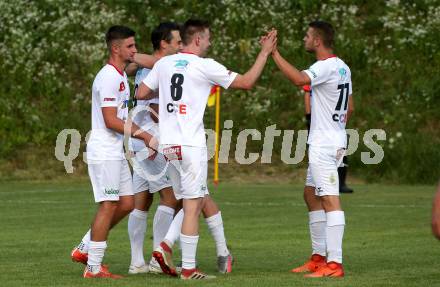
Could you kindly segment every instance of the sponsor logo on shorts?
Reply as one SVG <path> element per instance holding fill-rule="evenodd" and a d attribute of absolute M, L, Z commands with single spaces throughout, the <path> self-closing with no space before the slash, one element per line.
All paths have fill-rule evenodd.
<path fill-rule="evenodd" d="M 331 184 L 334 184 L 332 185 L 336 184 L 336 177 L 334 173 L 333 172 L 330 176 L 329 180 Z"/>
<path fill-rule="evenodd" d="M 109 188 L 105 188 L 105 194 L 110 195 L 117 195 L 119 194 L 119 190 L 117 189 Z"/>
<path fill-rule="evenodd" d="M 182 160 L 182 155 L 181 146 L 170 146 L 172 147 L 164 148 L 163 153 L 164 156 L 167 161 L 176 160 Z"/>
<path fill-rule="evenodd" d="M 202 191 L 206 191 L 207 187 L 204 185 L 202 185 L 201 188 Z"/>
<path fill-rule="evenodd" d="M 322 193 L 323 191 L 322 187 L 318 187 L 317 190 L 318 194 Z"/>

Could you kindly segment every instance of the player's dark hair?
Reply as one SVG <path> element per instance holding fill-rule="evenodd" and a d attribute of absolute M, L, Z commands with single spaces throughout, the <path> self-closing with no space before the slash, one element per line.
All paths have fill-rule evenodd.
<path fill-rule="evenodd" d="M 159 50 L 160 48 L 160 43 L 163 39 L 165 42 L 170 43 L 173 37 L 172 35 L 172 31 L 180 31 L 180 27 L 179 24 L 172 22 L 162 22 L 152 31 L 151 36 L 151 40 L 153 47 L 154 50 Z"/>
<path fill-rule="evenodd" d="M 309 23 L 309 27 L 313 28 L 314 30 L 322 40 L 325 47 L 329 48 L 333 48 L 334 39 L 335 33 L 333 26 L 329 23 L 324 21 L 317 20 Z"/>
<path fill-rule="evenodd" d="M 181 36 L 183 44 L 186 45 L 190 44 L 194 35 L 200 32 L 204 32 L 205 30 L 210 28 L 210 25 L 208 21 L 201 20 L 197 19 L 188 19 L 184 24 L 181 30 Z"/>
<path fill-rule="evenodd" d="M 134 32 L 131 28 L 124 26 L 117 25 L 110 27 L 107 32 L 105 37 L 107 46 L 110 51 L 111 45 L 112 43 L 117 40 L 122 40 L 126 39 L 130 37 L 134 37 L 135 35 L 135 30 Z"/>

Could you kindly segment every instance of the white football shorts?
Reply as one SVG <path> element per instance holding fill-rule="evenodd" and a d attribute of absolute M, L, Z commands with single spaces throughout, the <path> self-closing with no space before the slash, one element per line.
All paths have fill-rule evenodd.
<path fill-rule="evenodd" d="M 309 146 L 309 162 L 306 180 L 306 186 L 315 187 L 315 194 L 318 196 L 334 195 L 339 196 L 339 180 L 337 168 L 342 164 L 342 161 L 345 154 L 345 149 L 333 147 L 319 147 Z"/>
<path fill-rule="evenodd" d="M 136 152 L 133 158 L 133 185 L 134 193 L 137 193 L 145 191 L 149 191 L 149 193 L 155 193 L 167 187 L 172 186 L 171 181 L 168 175 L 168 167 L 170 164 L 166 161 L 164 156 L 160 153 L 152 160 L 147 159 L 148 153 L 140 152 Z"/>
<path fill-rule="evenodd" d="M 170 162 L 169 169 L 169 174 L 172 184 L 176 200 L 185 199 L 203 198 L 205 195 L 209 194 L 207 184 L 207 170 L 208 166 L 207 161 L 207 148 L 205 147 L 182 146 L 174 145 L 164 145 L 159 148 L 166 158 Z"/>
<path fill-rule="evenodd" d="M 126 196 L 133 195 L 132 178 L 128 163 L 125 159 L 123 160 L 104 160 L 98 161 L 96 160 L 88 162 L 88 172 L 92 184 L 95 202 L 112 201 L 118 201 L 120 196 Z"/>

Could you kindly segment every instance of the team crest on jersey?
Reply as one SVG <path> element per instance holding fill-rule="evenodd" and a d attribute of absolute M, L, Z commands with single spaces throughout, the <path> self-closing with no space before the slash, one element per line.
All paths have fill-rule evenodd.
<path fill-rule="evenodd" d="M 341 79 L 345 79 L 347 75 L 347 71 L 343 68 L 340 68 L 339 70 L 339 74 L 341 78 Z"/>
<path fill-rule="evenodd" d="M 174 61 L 177 63 L 174 66 L 174 67 L 179 68 L 186 68 L 189 63 L 187 60 L 178 60 Z"/>
<path fill-rule="evenodd" d="M 125 86 L 124 82 L 122 82 L 120 83 L 119 92 L 121 92 L 125 90 Z"/>

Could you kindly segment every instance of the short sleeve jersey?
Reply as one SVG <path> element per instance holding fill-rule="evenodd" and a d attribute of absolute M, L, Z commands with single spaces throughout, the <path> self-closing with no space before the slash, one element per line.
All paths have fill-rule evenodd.
<path fill-rule="evenodd" d="M 219 85 L 226 89 L 231 85 L 237 74 L 228 70 L 222 65 L 212 59 L 201 58 L 196 55 L 187 53 L 180 53 L 170 56 L 164 57 L 157 62 L 143 83 L 154 91 L 159 90 L 159 120 L 160 144 L 163 145 L 173 144 L 200 147 L 206 147 L 206 143 L 205 132 L 203 122 L 203 117 L 208 98 L 213 85 Z"/>
<path fill-rule="evenodd" d="M 124 159 L 123 140 L 123 135 L 107 128 L 104 121 L 102 110 L 103 107 L 113 107 L 117 108 L 117 117 L 122 120 L 126 121 L 128 114 L 128 105 L 130 90 L 125 72 L 118 71 L 113 65 L 107 64 L 99 71 L 94 80 L 92 88 L 92 128 L 89 139 L 87 143 L 87 160 L 119 160 Z"/>
<path fill-rule="evenodd" d="M 149 104 L 158 104 L 158 96 L 150 100 L 135 100 L 135 106 L 131 113 L 133 113 L 133 122 L 144 130 L 147 131 L 154 136 L 158 138 L 158 127 L 156 123 L 151 119 Z M 147 76 L 151 70 L 147 68 L 142 68 L 137 71 L 135 78 L 135 82 L 134 95 L 136 95 L 137 89 L 141 83 Z M 144 141 L 136 138 L 129 138 L 129 149 L 136 152 L 140 151 L 146 148 Z"/>
<path fill-rule="evenodd" d="M 323 60 L 317 61 L 308 69 L 304 71 L 311 78 L 311 88 L 313 95 L 311 98 L 311 125 L 308 143 L 313 146 L 329 146 L 341 148 L 346 148 L 347 142 L 347 138 L 345 129 L 347 118 L 348 100 L 352 93 L 351 71 L 347 65 L 339 58 L 335 56 Z"/>

